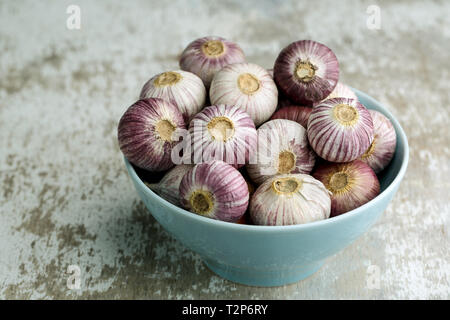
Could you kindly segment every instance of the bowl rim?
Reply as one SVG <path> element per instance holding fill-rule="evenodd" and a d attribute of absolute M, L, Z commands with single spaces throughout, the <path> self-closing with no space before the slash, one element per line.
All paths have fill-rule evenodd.
<path fill-rule="evenodd" d="M 130 162 L 124 156 L 125 165 L 132 180 L 136 181 L 145 194 L 158 201 L 172 211 L 203 224 L 232 229 L 239 231 L 248 231 L 253 233 L 258 232 L 294 232 L 306 229 L 315 229 L 335 223 L 344 221 L 351 218 L 356 215 L 362 214 L 368 207 L 376 205 L 381 202 L 399 185 L 405 174 L 407 169 L 409 158 L 409 147 L 406 135 L 400 124 L 394 116 L 378 101 L 366 94 L 356 89 L 351 88 L 355 93 L 371 103 L 381 107 L 383 114 L 389 118 L 397 132 L 397 144 L 400 139 L 403 142 L 404 152 L 400 170 L 393 180 L 386 189 L 373 199 L 365 204 L 341 215 L 322 220 L 302 224 L 282 226 L 267 226 L 232 223 L 219 220 L 213 219 L 196 214 L 179 207 L 171 203 L 159 196 L 148 187 L 144 183 L 139 177 Z"/>

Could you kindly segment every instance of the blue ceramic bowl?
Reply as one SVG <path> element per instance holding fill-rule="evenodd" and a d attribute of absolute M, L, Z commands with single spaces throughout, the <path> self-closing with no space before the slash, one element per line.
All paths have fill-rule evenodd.
<path fill-rule="evenodd" d="M 295 282 L 311 275 L 321 267 L 326 259 L 343 249 L 369 229 L 383 212 L 395 194 L 407 169 L 409 151 L 406 135 L 398 122 L 380 103 L 363 93 L 355 90 L 361 103 L 368 108 L 380 111 L 392 121 L 397 134 L 397 146 L 393 160 L 380 176 L 381 194 L 365 205 L 339 216 L 324 220 L 301 225 L 283 226 L 261 226 L 234 224 L 215 220 L 191 213 L 171 204 L 154 193 L 143 183 L 130 163 L 125 159 L 126 168 L 140 197 L 156 220 L 174 237 L 187 247 L 199 254 L 207 266 L 218 275 L 235 282 L 257 286 L 277 286 Z"/>

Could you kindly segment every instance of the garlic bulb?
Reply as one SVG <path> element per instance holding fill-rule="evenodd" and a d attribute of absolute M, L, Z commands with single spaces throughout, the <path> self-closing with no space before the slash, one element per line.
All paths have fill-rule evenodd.
<path fill-rule="evenodd" d="M 281 51 L 275 62 L 274 69 L 274 79 L 281 92 L 297 105 L 310 106 L 315 102 L 321 101 L 331 93 L 337 84 L 339 76 L 339 66 L 338 61 L 333 51 L 323 44 L 309 40 L 303 40 L 292 43 Z"/>
<path fill-rule="evenodd" d="M 334 98 L 322 102 L 321 104 L 313 108 L 309 118 L 307 129 L 309 143 L 316 153 L 323 159 L 333 162 L 350 162 L 360 157 L 367 149 L 370 145 L 373 139 L 373 123 L 369 111 L 361 104 L 355 100 L 343 98 Z"/>
<path fill-rule="evenodd" d="M 304 127 L 294 121 L 282 119 L 275 119 L 265 123 L 257 130 L 258 138 L 258 146 L 255 161 L 251 161 L 247 167 L 247 171 L 251 179 L 257 184 L 261 183 L 275 175 L 293 173 L 308 173 L 313 169 L 315 162 L 315 153 L 310 149 Z"/>
<path fill-rule="evenodd" d="M 206 90 L 201 79 L 193 73 L 179 70 L 175 71 L 170 71 L 159 74 L 147 81 L 141 91 L 140 96 L 141 99 L 148 98 L 160 98 L 168 100 L 178 107 L 187 123 L 189 122 L 192 117 L 202 109 L 205 103 L 206 95 Z"/>
<path fill-rule="evenodd" d="M 313 175 L 314 177 L 322 182 L 328 190 L 332 192 L 331 201 L 331 216 L 336 216 L 354 209 L 366 203 L 376 197 L 380 192 L 380 185 L 377 177 L 373 170 L 365 163 L 359 160 L 347 163 L 324 163 L 318 166 Z"/>
<path fill-rule="evenodd" d="M 369 110 L 370 115 L 371 115 L 374 127 L 374 138 L 371 144 L 364 154 L 362 155 L 360 159 L 365 162 L 377 173 L 381 172 L 390 162 L 393 158 L 396 146 L 396 134 L 393 126 L 389 119 L 379 112 L 374 110 Z"/>
<path fill-rule="evenodd" d="M 158 183 L 152 184 L 146 184 L 151 190 L 155 192 L 161 197 L 175 205 L 181 206 L 180 198 L 179 189 L 180 184 L 183 177 L 194 165 L 189 165 L 181 164 L 183 165 L 178 165 L 168 171 Z"/>
<path fill-rule="evenodd" d="M 249 194 L 247 183 L 239 171 L 230 165 L 218 160 L 198 164 L 185 174 L 180 185 L 180 191 L 181 203 L 185 209 L 203 216 L 224 221 L 235 222 L 239 220 L 245 212 L 248 206 Z"/>
<path fill-rule="evenodd" d="M 205 108 L 192 119 L 189 128 L 189 133 L 191 137 L 191 162 L 199 163 L 211 160 L 221 160 L 232 165 L 237 168 L 241 167 L 249 161 L 250 154 L 255 152 L 257 143 L 257 135 L 255 126 L 252 120 L 247 113 L 235 106 L 218 105 L 214 105 Z"/>
<path fill-rule="evenodd" d="M 169 169 L 174 165 L 171 159 L 171 151 L 177 142 L 171 138 L 179 134 L 176 132 L 186 128 L 182 115 L 178 108 L 168 101 L 158 98 L 149 98 L 147 99 L 141 99 L 128 108 L 119 121 L 118 130 L 118 136 L 119 146 L 122 152 L 129 161 L 139 167 L 151 171 L 163 171 Z"/>
<path fill-rule="evenodd" d="M 307 125 L 309 117 L 312 111 L 312 108 L 310 107 L 295 106 L 291 105 L 291 106 L 284 107 L 280 109 L 279 109 L 272 115 L 271 120 L 276 119 L 285 119 L 294 121 L 298 123 L 304 127 L 305 128 L 307 128 Z"/>
<path fill-rule="evenodd" d="M 229 64 L 245 62 L 245 57 L 241 48 L 235 43 L 227 40 L 221 37 L 211 36 L 207 36 L 196 40 L 189 44 L 181 55 L 180 64 L 181 69 L 194 73 L 202 79 L 206 88 L 209 88 L 211 82 L 216 72 Z"/>
<path fill-rule="evenodd" d="M 269 179 L 259 186 L 251 200 L 250 207 L 250 215 L 254 224 L 273 226 L 301 224 L 326 219 L 330 216 L 330 205 L 331 207 L 330 193 L 321 182 L 306 174 L 287 174 L 275 176 Z"/>
<path fill-rule="evenodd" d="M 257 126 L 268 120 L 276 109 L 277 105 L 278 90 L 274 82 L 267 71 L 263 68 L 257 65 L 249 63 L 241 63 L 229 65 L 220 70 L 215 76 L 211 84 L 210 93 L 210 99 L 212 104 L 225 104 L 240 107 L 243 111 L 247 112 Z"/>
<path fill-rule="evenodd" d="M 318 105 L 323 101 L 333 98 L 344 98 L 353 99 L 357 101 L 358 101 L 358 99 L 355 93 L 351 88 L 344 84 L 340 82 L 339 81 L 334 89 L 326 98 L 319 102 L 314 103 L 314 106 Z"/>

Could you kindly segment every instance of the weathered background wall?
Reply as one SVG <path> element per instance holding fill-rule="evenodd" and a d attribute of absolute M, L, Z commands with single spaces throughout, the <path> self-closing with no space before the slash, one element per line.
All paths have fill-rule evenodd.
<path fill-rule="evenodd" d="M 0 298 L 378 298 L 450 298 L 449 225 L 449 92 L 450 48 L 449 1 L 154 1 L 73 1 L 0 1 Z M 408 135 L 411 148 L 410 166 L 404 181 L 391 205 L 374 227 L 355 243 L 333 258 L 315 275 L 296 284 L 275 288 L 255 288 L 238 285 L 219 278 L 204 266 L 197 255 L 185 249 L 161 229 L 139 200 L 126 173 L 116 141 L 116 127 L 121 114 L 137 97 L 144 82 L 156 73 L 177 67 L 177 56 L 191 40 L 211 33 L 239 42 L 250 61 L 270 68 L 282 47 L 295 40 L 309 38 L 325 43 L 334 50 L 340 60 L 342 81 L 378 99 L 399 119 Z M 72 3 L 81 8 L 81 30 L 68 30 L 66 9 Z M 368 5 L 378 5 L 381 10 L 381 30 L 371 30 L 366 25 Z M 81 288 L 72 290 L 66 286 L 68 265 L 78 265 L 81 270 Z M 374 269 L 380 272 L 379 289 L 369 285 Z"/>

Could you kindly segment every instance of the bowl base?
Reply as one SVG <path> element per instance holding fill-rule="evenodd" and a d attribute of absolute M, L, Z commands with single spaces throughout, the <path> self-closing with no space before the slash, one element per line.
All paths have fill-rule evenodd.
<path fill-rule="evenodd" d="M 253 286 L 267 287 L 280 286 L 294 283 L 309 277 L 320 269 L 324 263 L 323 261 L 316 263 L 303 266 L 292 270 L 280 271 L 269 271 L 232 267 L 208 260 L 203 260 L 206 266 L 216 274 L 230 281 L 246 285 Z"/>

